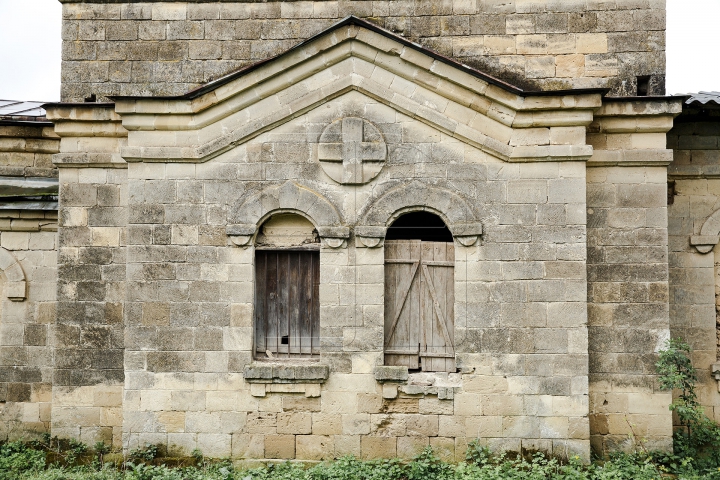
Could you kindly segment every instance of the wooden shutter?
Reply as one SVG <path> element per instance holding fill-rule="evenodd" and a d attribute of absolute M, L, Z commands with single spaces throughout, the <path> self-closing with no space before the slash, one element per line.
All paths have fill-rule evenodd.
<path fill-rule="evenodd" d="M 265 352 L 269 351 L 280 356 L 309 356 L 319 354 L 319 252 L 305 251 L 267 251 L 257 250 L 256 254 L 255 273 L 255 341 L 256 351 L 259 356 L 265 356 Z"/>
<path fill-rule="evenodd" d="M 454 321 L 454 244 L 444 242 L 424 242 L 417 240 L 385 241 L 385 365 L 406 366 L 411 369 L 421 368 L 425 371 L 456 371 L 453 339 Z"/>

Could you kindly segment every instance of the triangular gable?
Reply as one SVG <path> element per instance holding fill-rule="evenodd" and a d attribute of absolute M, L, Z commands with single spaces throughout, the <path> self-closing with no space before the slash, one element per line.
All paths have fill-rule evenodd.
<path fill-rule="evenodd" d="M 232 74 L 186 95 L 175 97 L 115 97 L 117 111 L 122 117 L 124 127 L 130 131 L 128 147 L 123 148 L 122 155 L 127 161 L 169 161 L 204 162 L 351 90 L 356 90 L 405 114 L 505 161 L 587 160 L 593 149 L 585 145 L 552 145 L 532 139 L 544 137 L 537 131 L 559 126 L 586 126 L 592 121 L 594 109 L 600 106 L 602 91 L 598 90 L 531 94 L 443 57 L 360 19 L 350 17 L 277 57 Z"/>

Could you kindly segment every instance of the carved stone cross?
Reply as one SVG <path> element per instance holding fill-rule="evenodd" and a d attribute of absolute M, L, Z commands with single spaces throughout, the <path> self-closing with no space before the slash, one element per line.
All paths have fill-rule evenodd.
<path fill-rule="evenodd" d="M 326 173 L 334 180 L 342 184 L 361 184 L 366 183 L 373 179 L 380 171 L 387 155 L 387 147 L 379 130 L 371 123 L 363 119 L 355 117 L 347 117 L 330 124 L 322 133 L 318 147 L 318 158 Z"/>

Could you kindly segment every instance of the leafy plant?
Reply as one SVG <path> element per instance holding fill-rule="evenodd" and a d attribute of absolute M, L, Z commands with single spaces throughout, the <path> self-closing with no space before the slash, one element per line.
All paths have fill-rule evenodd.
<path fill-rule="evenodd" d="M 30 472 L 42 470 L 45 466 L 45 456 L 44 452 L 32 448 L 32 447 L 21 442 L 11 442 L 0 444 L 0 480 L 7 480 L 16 479 L 22 472 Z"/>
<path fill-rule="evenodd" d="M 697 374 L 690 358 L 691 349 L 688 344 L 681 339 L 672 339 L 667 342 L 665 350 L 660 351 L 659 360 L 656 365 L 662 390 L 678 391 L 678 395 L 669 408 L 676 413 L 683 428 L 676 431 L 674 435 L 674 457 L 663 457 L 666 464 L 678 472 L 709 474 L 717 475 L 720 464 L 720 426 L 707 417 L 698 401 L 695 389 Z M 663 459 L 661 454 L 655 458 Z"/>
<path fill-rule="evenodd" d="M 137 460 L 146 462 L 150 462 L 157 458 L 158 454 L 158 447 L 159 446 L 155 445 L 148 444 L 143 447 L 139 447 L 130 451 L 128 457 L 133 460 Z"/>

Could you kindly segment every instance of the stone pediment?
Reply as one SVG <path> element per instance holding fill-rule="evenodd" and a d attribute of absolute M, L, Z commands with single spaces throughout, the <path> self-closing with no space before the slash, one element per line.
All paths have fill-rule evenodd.
<path fill-rule="evenodd" d="M 351 91 L 356 91 L 504 161 L 515 162 L 586 160 L 592 155 L 592 148 L 584 143 L 584 128 L 592 122 L 593 111 L 601 105 L 601 91 L 587 91 L 527 93 L 432 52 L 360 19 L 350 17 L 282 55 L 226 77 L 184 96 L 156 98 L 116 97 L 116 111 L 122 118 L 123 127 L 129 131 L 128 145 L 120 151 L 127 162 L 205 162 Z M 326 162 L 340 161 L 338 142 L 325 142 Z M 379 160 L 382 152 L 376 145 L 365 160 Z M 346 171 L 345 183 L 357 183 L 359 179 Z M 568 127 L 577 129 L 570 140 L 566 134 Z"/>

